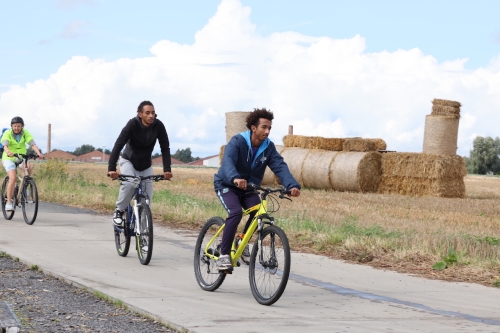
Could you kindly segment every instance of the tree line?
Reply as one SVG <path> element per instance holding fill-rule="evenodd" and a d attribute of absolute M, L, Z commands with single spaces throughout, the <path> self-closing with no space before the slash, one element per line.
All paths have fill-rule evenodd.
<path fill-rule="evenodd" d="M 477 136 L 473 142 L 473 147 L 470 151 L 469 157 L 465 157 L 467 170 L 470 174 L 500 174 L 500 140 L 499 136 L 494 139 L 491 137 L 483 137 Z"/>
<path fill-rule="evenodd" d="M 176 153 L 171 156 L 185 163 L 188 163 L 199 159 L 199 157 L 193 157 L 189 147 L 185 149 L 177 149 Z M 103 148 L 96 148 L 92 145 L 88 144 L 83 144 L 82 146 L 78 147 L 73 151 L 66 151 L 76 156 L 84 155 L 93 151 L 103 152 Z M 156 153 L 152 155 L 152 158 L 160 157 L 162 154 Z M 108 149 L 104 149 L 104 153 L 109 155 L 112 152 Z"/>

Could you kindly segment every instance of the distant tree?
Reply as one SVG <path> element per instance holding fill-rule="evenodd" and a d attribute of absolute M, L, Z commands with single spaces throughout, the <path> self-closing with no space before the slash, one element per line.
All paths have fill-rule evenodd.
<path fill-rule="evenodd" d="M 76 148 L 74 152 L 72 152 L 74 155 L 79 156 L 96 150 L 95 147 L 89 144 L 85 144 L 81 146 L 77 148 Z M 102 149 L 101 150 L 102 152 Z"/>
<path fill-rule="evenodd" d="M 176 153 L 171 156 L 183 162 L 188 163 L 199 159 L 199 157 L 193 157 L 191 151 L 189 147 L 188 148 L 179 150 L 178 148 L 176 152 Z"/>
<path fill-rule="evenodd" d="M 156 153 L 152 155 L 152 157 L 153 159 L 158 157 L 163 156 L 159 153 Z"/>
<path fill-rule="evenodd" d="M 104 152 L 104 153 L 109 155 L 111 152 L 109 149 L 105 149 Z M 101 152 L 104 150 L 101 148 L 98 148 L 94 150 Z"/>
<path fill-rule="evenodd" d="M 27 149 L 27 154 L 36 154 L 34 150 L 30 147 Z M 43 155 L 43 150 L 39 148 L 39 150 Z"/>
<path fill-rule="evenodd" d="M 470 152 L 469 158 L 466 158 L 466 164 L 468 172 L 474 174 L 485 174 L 488 172 L 492 172 L 496 174 L 500 173 L 500 140 L 499 136 L 494 139 L 490 137 L 483 137 L 477 136 L 473 142 L 473 148 Z"/>

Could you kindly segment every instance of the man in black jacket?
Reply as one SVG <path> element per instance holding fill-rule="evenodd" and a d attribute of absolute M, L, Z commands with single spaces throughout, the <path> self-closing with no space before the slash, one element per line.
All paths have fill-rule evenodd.
<path fill-rule="evenodd" d="M 115 179 L 119 176 L 116 170 L 117 161 L 119 162 L 121 174 L 141 176 L 148 176 L 153 174 L 151 158 L 153 150 L 157 140 L 159 142 L 162 154 L 164 176 L 166 180 L 172 178 L 171 167 L 171 159 L 168 136 L 164 125 L 160 120 L 156 119 L 156 114 L 153 104 L 149 101 L 142 101 L 138 107 L 137 112 L 137 116 L 129 120 L 121 132 L 115 143 L 110 156 L 108 168 L 108 173 L 111 178 Z M 130 182 L 124 181 L 120 189 L 115 211 L 113 217 L 113 223 L 120 226 L 123 222 L 123 213 L 132 198 L 134 192 L 134 188 Z M 146 193 L 152 201 L 153 188 L 152 181 L 146 181 Z M 120 158 L 119 155 L 125 145 L 125 148 Z"/>

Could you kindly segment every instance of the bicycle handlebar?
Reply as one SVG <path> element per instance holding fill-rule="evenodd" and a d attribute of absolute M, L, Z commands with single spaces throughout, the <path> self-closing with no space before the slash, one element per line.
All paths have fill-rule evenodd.
<path fill-rule="evenodd" d="M 14 153 L 13 155 L 18 158 L 23 159 L 27 159 L 25 160 L 31 159 L 35 159 L 39 157 L 37 154 L 33 153 L 26 154 Z"/>
<path fill-rule="evenodd" d="M 290 198 L 284 196 L 292 193 L 290 192 L 292 191 L 286 189 L 282 187 L 277 189 L 265 188 L 264 188 L 259 185 L 254 184 L 252 183 L 248 183 L 248 186 L 254 189 L 254 190 L 258 190 L 263 192 L 264 197 L 268 195 L 268 194 L 280 192 L 279 197 L 281 199 L 286 199 L 292 201 Z"/>
<path fill-rule="evenodd" d="M 134 179 L 139 178 L 141 181 L 151 179 L 151 180 L 156 182 L 162 180 L 169 180 L 170 182 L 170 179 L 165 179 L 163 174 L 154 175 L 146 176 L 137 176 L 131 175 L 119 174 L 117 179 L 111 179 L 114 180 L 119 180 L 123 181 L 129 179 Z M 108 176 L 109 178 L 109 173 Z"/>

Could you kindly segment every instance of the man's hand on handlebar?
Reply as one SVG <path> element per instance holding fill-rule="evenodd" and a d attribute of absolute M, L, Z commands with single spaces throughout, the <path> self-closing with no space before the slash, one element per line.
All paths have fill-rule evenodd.
<path fill-rule="evenodd" d="M 289 192 L 291 193 L 287 194 L 292 197 L 298 197 L 300 195 L 300 191 L 299 189 L 294 187 L 295 188 L 291 188 Z"/>
<path fill-rule="evenodd" d="M 164 179 L 167 179 L 165 180 L 172 178 L 173 176 L 174 175 L 170 172 L 164 172 Z"/>
<path fill-rule="evenodd" d="M 113 179 L 117 179 L 118 177 L 118 172 L 114 171 L 109 171 L 108 174 L 109 177 Z"/>
<path fill-rule="evenodd" d="M 247 186 L 247 181 L 244 179 L 234 179 L 234 181 L 233 182 L 236 187 L 240 189 L 246 190 Z"/>

